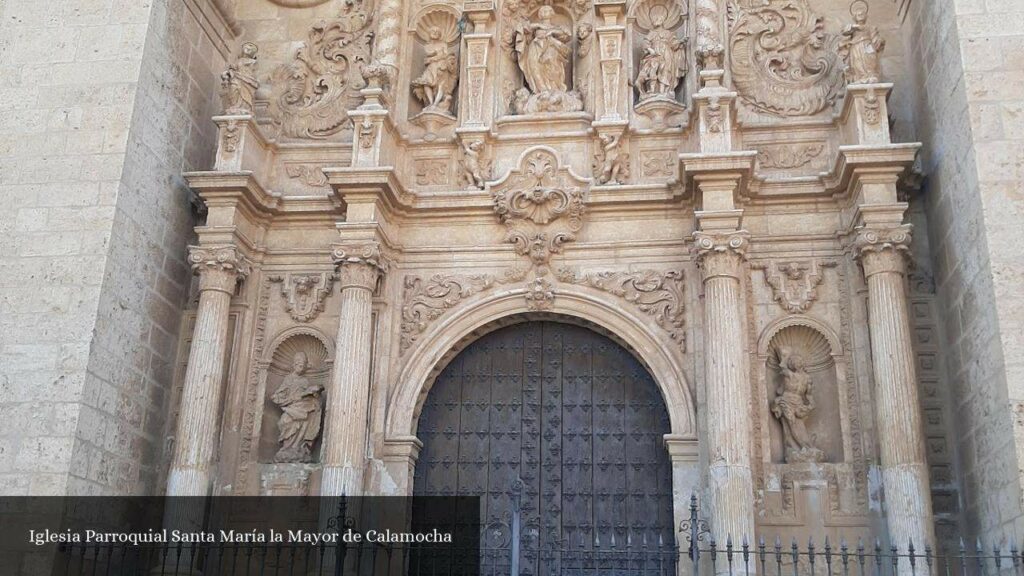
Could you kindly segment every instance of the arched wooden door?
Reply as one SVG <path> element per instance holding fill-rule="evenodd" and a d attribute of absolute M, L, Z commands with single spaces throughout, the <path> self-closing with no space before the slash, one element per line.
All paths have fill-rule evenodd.
<path fill-rule="evenodd" d="M 510 326 L 485 335 L 460 353 L 439 375 L 422 409 L 417 434 L 424 444 L 416 468 L 414 490 L 417 495 L 481 495 L 484 526 L 507 524 L 513 505 L 513 482 L 522 478 L 520 573 L 545 576 L 579 569 L 598 568 L 631 571 L 646 551 L 644 573 L 674 573 L 674 567 L 667 564 L 673 544 L 671 468 L 662 438 L 670 429 L 666 408 L 652 377 L 628 351 L 608 338 L 582 327 L 554 322 L 531 322 Z M 490 568 L 485 554 L 485 573 L 509 573 L 498 561 Z M 632 561 L 624 554 L 629 546 Z"/>

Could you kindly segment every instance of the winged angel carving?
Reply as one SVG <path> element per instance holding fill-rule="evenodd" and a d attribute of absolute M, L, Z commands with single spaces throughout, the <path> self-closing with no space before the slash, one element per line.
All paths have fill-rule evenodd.
<path fill-rule="evenodd" d="M 372 0 L 352 0 L 341 4 L 342 12 L 337 18 L 317 22 L 309 31 L 308 39 L 297 51 L 292 62 L 279 66 L 272 75 L 273 88 L 270 103 L 270 114 L 285 136 L 293 138 L 323 139 L 352 126 L 347 111 L 360 104 L 359 91 L 365 84 L 360 69 L 369 62 L 373 34 L 371 24 L 374 11 Z"/>
<path fill-rule="evenodd" d="M 760 112 L 778 116 L 801 116 L 817 114 L 833 104 L 842 86 L 842 69 L 837 56 L 837 36 L 826 33 L 823 18 L 812 13 L 805 0 L 766 0 L 760 3 L 747 0 L 738 3 L 732 2 L 727 6 L 730 29 L 730 61 L 733 81 L 744 102 Z"/>

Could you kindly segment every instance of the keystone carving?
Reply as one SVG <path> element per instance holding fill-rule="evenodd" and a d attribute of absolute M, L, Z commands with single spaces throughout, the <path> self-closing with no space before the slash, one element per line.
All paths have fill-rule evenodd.
<path fill-rule="evenodd" d="M 817 297 L 817 288 L 822 282 L 824 278 L 823 268 L 831 268 L 838 264 L 834 261 L 811 261 L 763 262 L 751 263 L 752 268 L 762 270 L 766 284 L 772 289 L 774 300 L 786 311 L 792 313 L 802 313 L 808 311 Z"/>
<path fill-rule="evenodd" d="M 578 184 L 586 185 L 586 182 L 573 175 L 569 169 L 561 166 L 553 150 L 545 147 L 538 147 L 524 153 L 519 166 L 492 188 L 492 198 L 495 212 L 507 229 L 505 241 L 513 244 L 516 254 L 529 257 L 541 277 L 546 274 L 551 255 L 562 252 L 564 244 L 575 240 L 582 227 L 585 210 L 584 192 Z"/>
<path fill-rule="evenodd" d="M 327 273 L 291 275 L 290 274 L 269 276 L 269 281 L 280 284 L 280 292 L 285 302 L 285 308 L 295 321 L 304 323 L 314 320 L 323 310 L 326 297 L 330 294 L 333 284 L 337 277 L 333 274 Z"/>

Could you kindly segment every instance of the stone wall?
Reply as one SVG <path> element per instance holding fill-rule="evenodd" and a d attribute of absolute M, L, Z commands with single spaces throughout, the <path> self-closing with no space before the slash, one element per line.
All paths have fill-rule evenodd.
<path fill-rule="evenodd" d="M 1024 341 L 1019 271 L 1022 267 L 1020 216 L 1024 208 L 1020 196 L 1024 162 L 1024 104 L 1019 97 L 1024 83 L 1024 27 L 1024 7 L 1016 0 L 912 1 L 906 14 L 910 57 L 918 99 L 917 137 L 924 142 L 925 200 L 941 317 L 944 321 L 946 369 L 952 377 L 959 445 L 965 516 L 968 529 L 984 537 L 996 537 L 1022 527 L 1020 462 L 1022 455 L 1021 399 L 1024 394 L 1024 365 L 1020 359 Z"/>
<path fill-rule="evenodd" d="M 4 49 L 0 53 L 0 200 L 6 207 L 0 220 L 0 494 L 159 493 L 156 480 L 180 314 L 189 281 L 183 250 L 194 223 L 180 172 L 208 166 L 214 134 L 208 119 L 216 102 L 216 71 L 222 70 L 226 49 L 224 27 L 213 10 L 197 2 L 124 0 L 15 0 L 4 4 L 0 29 Z"/>

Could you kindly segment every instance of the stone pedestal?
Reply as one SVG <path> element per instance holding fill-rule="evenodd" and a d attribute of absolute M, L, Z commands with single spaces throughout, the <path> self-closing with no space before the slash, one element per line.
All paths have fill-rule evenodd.
<path fill-rule="evenodd" d="M 335 245 L 334 250 L 341 293 L 341 309 L 336 341 L 335 368 L 327 394 L 322 455 L 323 471 L 321 494 L 327 496 L 358 496 L 363 494 L 363 478 L 366 460 L 372 343 L 372 295 L 378 279 L 385 268 L 377 243 L 368 242 L 361 244 Z"/>
<path fill-rule="evenodd" d="M 875 384 L 874 397 L 887 523 L 892 544 L 905 550 L 909 542 L 913 542 L 917 550 L 923 550 L 926 543 L 934 546 L 934 532 L 924 437 L 921 420 L 906 288 L 906 262 L 911 236 L 911 225 L 903 225 L 890 228 L 858 228 L 854 246 L 867 280 L 869 325 Z"/>
<path fill-rule="evenodd" d="M 742 266 L 749 241 L 747 232 L 734 230 L 713 232 L 697 231 L 694 236 L 704 289 L 704 384 L 706 389 L 709 454 L 708 487 L 710 502 L 712 535 L 723 546 L 729 537 L 738 544 L 744 536 L 752 539 L 754 535 L 753 483 L 750 459 L 750 416 L 751 394 L 746 360 L 744 319 L 745 307 L 741 280 Z"/>
<path fill-rule="evenodd" d="M 238 281 L 249 273 L 249 264 L 236 247 L 229 245 L 214 246 L 191 246 L 188 258 L 194 272 L 200 276 L 200 296 L 176 429 L 173 463 L 168 476 L 167 496 L 206 496 L 210 494 L 211 470 L 216 452 L 219 433 L 227 341 L 230 303 Z"/>

